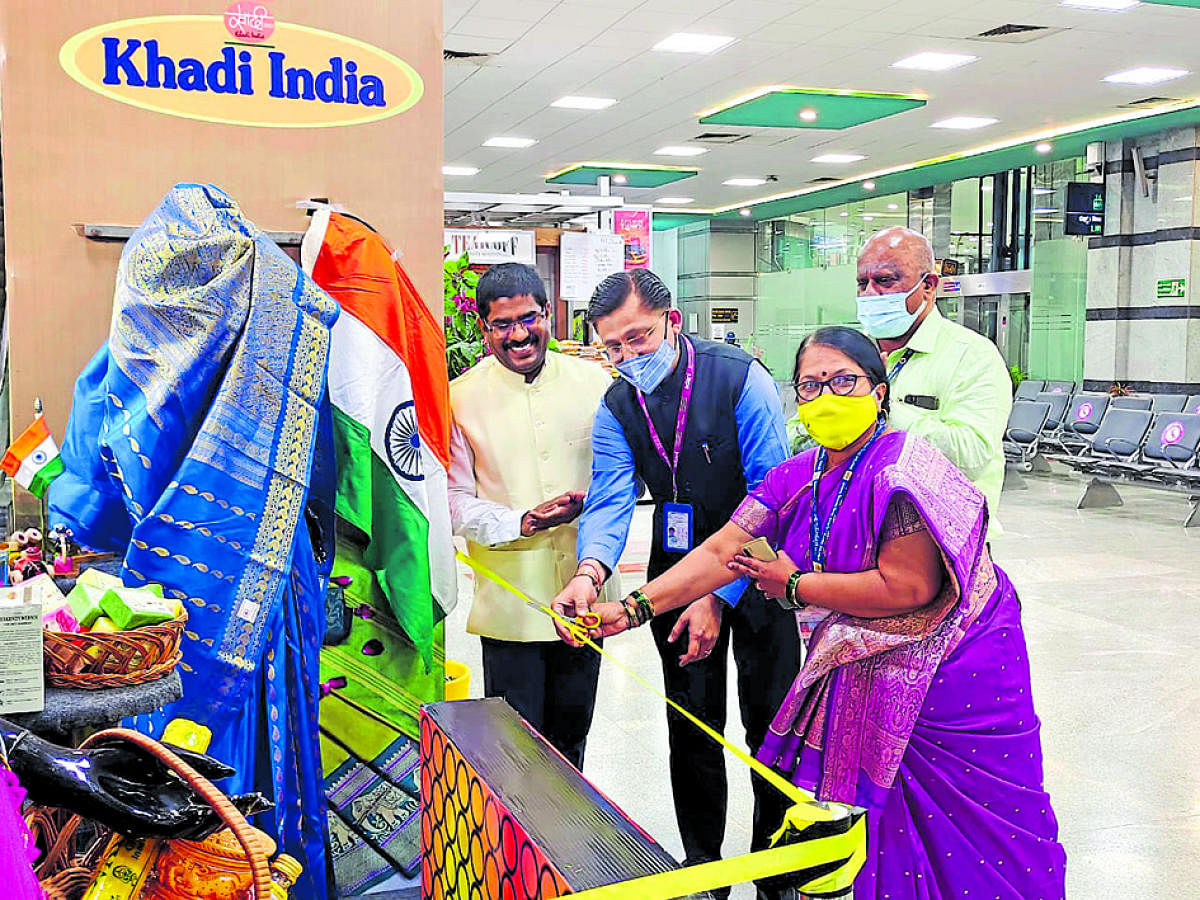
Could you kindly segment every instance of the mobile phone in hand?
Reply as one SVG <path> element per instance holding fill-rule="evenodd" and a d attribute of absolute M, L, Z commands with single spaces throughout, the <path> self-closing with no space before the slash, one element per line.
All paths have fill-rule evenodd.
<path fill-rule="evenodd" d="M 742 552 L 746 555 L 761 562 L 771 562 L 776 560 L 778 556 L 765 537 L 759 537 L 748 543 L 743 546 Z"/>

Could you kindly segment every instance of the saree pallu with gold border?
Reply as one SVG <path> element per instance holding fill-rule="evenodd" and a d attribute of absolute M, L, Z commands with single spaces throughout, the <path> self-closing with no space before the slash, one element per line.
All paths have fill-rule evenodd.
<path fill-rule="evenodd" d="M 82 545 L 123 554 L 126 583 L 161 583 L 168 595 L 182 601 L 189 614 L 183 649 L 183 698 L 156 715 L 137 717 L 132 725 L 156 736 L 172 718 L 185 717 L 213 730 L 212 754 L 238 769 L 227 791 L 263 790 L 276 807 L 256 822 L 306 866 L 296 896 L 325 898 L 328 890 L 325 813 L 316 725 L 319 647 L 325 628 L 324 589 L 333 554 L 333 478 L 331 421 L 325 383 L 330 332 L 337 305 L 243 214 L 231 198 L 212 186 L 178 185 L 131 237 L 120 259 L 110 338 L 79 378 L 62 454 L 66 470 L 50 490 L 52 520 L 69 525 Z"/>

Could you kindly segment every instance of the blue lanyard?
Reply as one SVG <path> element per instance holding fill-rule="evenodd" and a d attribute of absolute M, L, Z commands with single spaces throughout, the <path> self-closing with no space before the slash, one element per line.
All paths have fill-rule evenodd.
<path fill-rule="evenodd" d="M 887 379 L 890 384 L 894 383 L 897 377 L 915 353 L 913 349 L 905 349 L 905 351 L 888 374 Z"/>
<path fill-rule="evenodd" d="M 828 540 L 835 520 L 848 492 L 853 476 L 860 461 L 866 452 L 886 427 L 886 423 L 880 422 L 869 440 L 853 456 L 841 478 L 829 517 L 823 529 L 820 522 L 819 503 L 819 483 L 828 458 L 827 449 L 822 446 L 818 451 L 814 466 L 814 472 L 811 484 L 810 542 L 809 553 L 814 572 L 823 572 L 825 567 Z"/>

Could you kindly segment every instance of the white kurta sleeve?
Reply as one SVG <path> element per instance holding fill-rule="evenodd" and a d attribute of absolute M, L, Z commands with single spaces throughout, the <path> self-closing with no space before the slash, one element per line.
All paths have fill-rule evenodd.
<path fill-rule="evenodd" d="M 501 504 L 479 498 L 476 494 L 473 451 L 456 422 L 452 421 L 448 483 L 449 506 L 454 533 L 483 546 L 495 546 L 515 541 L 521 537 L 521 521 L 525 511 L 511 509 Z"/>

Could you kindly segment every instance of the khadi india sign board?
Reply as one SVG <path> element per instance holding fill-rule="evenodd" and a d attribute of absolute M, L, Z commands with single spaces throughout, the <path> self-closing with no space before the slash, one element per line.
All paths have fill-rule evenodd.
<path fill-rule="evenodd" d="M 413 67 L 390 52 L 354 38 L 274 19 L 263 5 L 238 0 L 224 14 L 156 16 L 116 21 L 90 28 L 69 38 L 60 49 L 60 64 L 68 75 L 86 88 L 111 99 L 157 113 L 235 125 L 284 128 L 337 127 L 377 121 L 406 111 L 421 99 L 424 82 Z"/>

